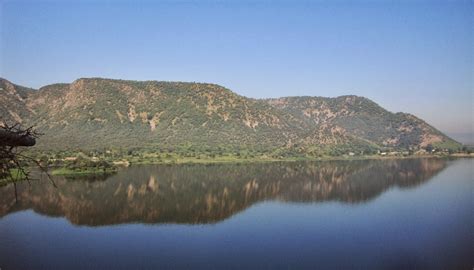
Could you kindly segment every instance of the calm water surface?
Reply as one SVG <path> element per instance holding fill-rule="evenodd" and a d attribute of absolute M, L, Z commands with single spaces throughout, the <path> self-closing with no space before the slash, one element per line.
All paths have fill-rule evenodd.
<path fill-rule="evenodd" d="M 0 187 L 0 266 L 1 270 L 16 269 L 471 269 L 474 265 L 473 189 L 474 160 L 413 159 L 405 160 L 287 163 L 235 165 L 133 166 L 106 178 L 54 178 L 58 188 L 54 188 L 48 181 L 38 181 Z"/>

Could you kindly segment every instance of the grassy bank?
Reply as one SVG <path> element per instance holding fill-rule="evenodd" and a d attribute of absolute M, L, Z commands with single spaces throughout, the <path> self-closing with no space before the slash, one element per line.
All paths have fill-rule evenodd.
<path fill-rule="evenodd" d="M 121 167 L 127 167 L 131 165 L 146 164 L 235 164 L 281 162 L 312 161 L 363 160 L 415 159 L 416 158 L 459 158 L 474 157 L 474 154 L 462 153 L 436 153 L 414 154 L 391 153 L 359 155 L 351 154 L 335 156 L 327 155 L 315 157 L 306 155 L 292 156 L 278 156 L 262 154 L 260 155 L 241 155 L 237 154 L 217 155 L 206 155 L 202 154 L 193 156 L 184 156 L 179 154 L 171 153 L 162 154 L 158 153 L 146 153 L 139 155 L 127 155 L 123 156 L 117 155 L 104 156 L 99 159 L 94 153 L 87 155 L 82 152 L 68 152 L 67 155 L 50 157 L 46 161 L 46 157 L 42 159 L 52 168 L 51 175 L 60 176 L 72 176 L 105 175 L 115 173 Z"/>
<path fill-rule="evenodd" d="M 89 168 L 85 167 L 85 168 L 76 169 L 60 168 L 54 169 L 51 171 L 51 175 L 60 176 L 73 176 L 88 175 L 109 174 L 114 173 L 118 170 L 114 168 L 112 169 L 108 169 L 104 170 L 99 168 Z"/>
<path fill-rule="evenodd" d="M 442 155 L 436 155 L 422 155 L 392 156 L 369 155 L 359 156 L 336 156 L 313 157 L 287 157 L 283 158 L 261 157 L 246 158 L 228 157 L 207 157 L 205 158 L 183 157 L 168 159 L 156 159 L 150 158 L 151 159 L 132 160 L 134 159 L 129 160 L 130 164 L 209 164 L 232 163 L 253 163 L 276 162 L 314 161 L 322 161 L 355 160 L 379 160 L 402 159 L 431 158 L 461 158 L 459 157 L 468 158 L 473 158 L 474 154 L 464 154 Z"/>
<path fill-rule="evenodd" d="M 0 186 L 10 183 L 24 180 L 26 179 L 26 175 L 20 170 L 16 169 L 12 169 L 10 170 L 11 178 L 0 178 Z"/>

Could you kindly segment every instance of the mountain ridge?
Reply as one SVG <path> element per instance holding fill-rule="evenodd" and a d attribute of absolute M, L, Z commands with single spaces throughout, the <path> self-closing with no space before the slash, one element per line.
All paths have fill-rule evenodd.
<path fill-rule="evenodd" d="M 247 98 L 217 84 L 185 82 L 143 81 L 97 78 L 80 78 L 70 83 L 60 83 L 47 85 L 35 90 L 14 84 L 5 79 L 0 79 L 0 99 L 1 103 L 0 116 L 3 120 L 19 122 L 25 125 L 36 125 L 44 135 L 37 146 L 42 149 L 94 149 L 102 147 L 143 148 L 174 148 L 183 146 L 201 148 L 247 148 L 262 151 L 271 149 L 312 154 L 339 154 L 351 151 L 372 151 L 383 148 L 404 149 L 419 149 L 432 145 L 444 148 L 461 147 L 458 143 L 424 121 L 411 114 L 389 112 L 370 99 L 354 95 L 346 95 L 333 98 L 304 96 L 263 99 Z"/>

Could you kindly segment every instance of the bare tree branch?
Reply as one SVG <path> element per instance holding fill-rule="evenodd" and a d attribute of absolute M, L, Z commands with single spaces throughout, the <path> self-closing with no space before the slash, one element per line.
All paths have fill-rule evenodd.
<path fill-rule="evenodd" d="M 21 149 L 25 147 L 30 147 L 36 144 L 36 139 L 42 135 L 35 130 L 33 126 L 27 128 L 23 128 L 17 123 L 10 125 L 4 122 L 0 126 L 0 179 L 5 179 L 12 182 L 22 179 L 26 180 L 30 183 L 31 178 L 28 170 L 24 169 L 30 162 L 34 163 L 42 172 L 46 174 L 51 183 L 56 187 L 56 185 L 48 173 L 47 163 L 45 167 L 37 160 L 21 153 Z"/>

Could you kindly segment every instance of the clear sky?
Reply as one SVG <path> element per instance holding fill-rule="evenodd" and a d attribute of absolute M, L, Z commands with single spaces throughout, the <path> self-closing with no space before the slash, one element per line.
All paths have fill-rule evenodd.
<path fill-rule="evenodd" d="M 393 112 L 401 111 L 415 114 L 443 131 L 464 141 L 473 140 L 474 38 L 474 1 L 209 1 L 30 1 L 16 1 L 0 0 L 0 76 L 18 84 L 36 88 L 54 82 L 70 82 L 81 77 L 101 77 L 138 80 L 194 81 L 220 84 L 242 95 L 256 98 L 301 95 L 334 97 L 339 95 L 352 94 L 368 97 Z"/>

